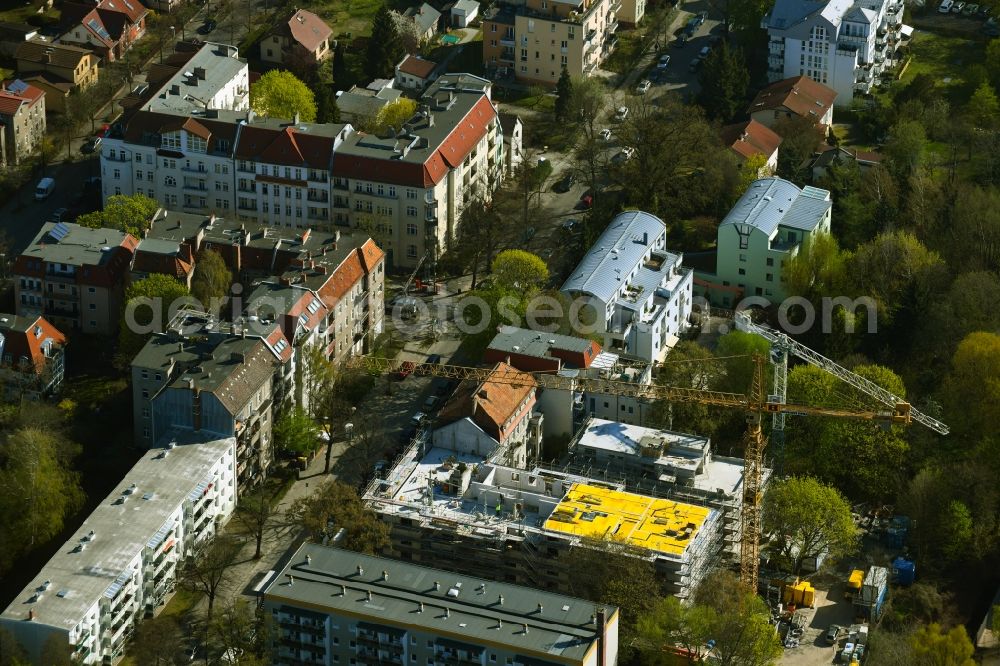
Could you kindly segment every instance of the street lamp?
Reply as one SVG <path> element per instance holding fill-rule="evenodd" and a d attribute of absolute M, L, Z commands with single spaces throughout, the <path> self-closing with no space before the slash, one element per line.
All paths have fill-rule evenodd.
<path fill-rule="evenodd" d="M 348 444 L 348 446 L 352 443 L 353 439 L 354 424 L 349 422 L 344 425 L 346 439 Z"/>

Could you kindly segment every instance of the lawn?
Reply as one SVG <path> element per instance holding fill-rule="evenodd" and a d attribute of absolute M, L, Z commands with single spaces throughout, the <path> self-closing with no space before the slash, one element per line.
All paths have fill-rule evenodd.
<path fill-rule="evenodd" d="M 965 83 L 962 75 L 970 65 L 981 65 L 984 60 L 984 48 L 982 42 L 965 38 L 941 35 L 923 31 L 916 31 L 909 49 L 909 54 L 912 59 L 900 81 L 904 86 L 920 74 L 931 76 L 937 84 L 947 89 L 961 89 Z"/>
<path fill-rule="evenodd" d="M 42 25 L 42 23 L 53 23 L 57 21 L 60 15 L 59 9 L 49 9 L 42 13 L 38 12 L 43 4 L 37 2 L 19 3 L 4 2 L 0 4 L 0 22 L 19 23 L 26 23 L 37 26 Z M 30 17 L 38 17 L 30 21 Z"/>
<path fill-rule="evenodd" d="M 333 26 L 337 36 L 344 36 L 349 35 L 353 38 L 370 35 L 372 19 L 383 4 L 383 0 L 334 0 L 311 5 L 309 8 L 325 20 L 329 25 Z M 400 0 L 391 0 L 387 3 L 391 9 L 404 9 L 410 5 Z"/>

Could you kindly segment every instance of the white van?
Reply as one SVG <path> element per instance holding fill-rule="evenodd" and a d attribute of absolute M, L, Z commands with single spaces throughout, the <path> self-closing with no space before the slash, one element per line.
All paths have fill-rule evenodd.
<path fill-rule="evenodd" d="M 40 180 L 36 187 L 35 198 L 36 201 L 41 201 L 47 199 L 53 191 L 55 186 L 55 180 L 49 177 L 45 177 Z"/>
<path fill-rule="evenodd" d="M 953 0 L 943 0 L 938 9 L 939 13 L 945 14 L 949 13 L 954 3 Z"/>

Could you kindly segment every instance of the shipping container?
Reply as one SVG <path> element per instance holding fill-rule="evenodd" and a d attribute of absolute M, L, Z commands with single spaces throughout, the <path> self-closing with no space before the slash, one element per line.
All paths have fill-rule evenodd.
<path fill-rule="evenodd" d="M 855 595 L 854 605 L 858 614 L 872 621 L 877 620 L 881 613 L 888 589 L 888 570 L 884 567 L 873 567 L 869 568 L 864 578 L 859 595 Z"/>
<path fill-rule="evenodd" d="M 906 559 L 902 557 L 897 557 L 892 564 L 892 573 L 894 582 L 899 585 L 904 586 L 909 586 L 915 581 L 915 562 Z"/>

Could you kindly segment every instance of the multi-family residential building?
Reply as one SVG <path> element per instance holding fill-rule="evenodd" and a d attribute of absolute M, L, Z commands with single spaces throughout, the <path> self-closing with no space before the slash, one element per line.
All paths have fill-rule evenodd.
<path fill-rule="evenodd" d="M 18 79 L 0 84 L 0 168 L 21 163 L 31 155 L 45 137 L 46 121 L 45 91 Z"/>
<path fill-rule="evenodd" d="M 498 362 L 489 377 L 482 382 L 467 380 L 461 384 L 441 409 L 435 420 L 432 440 L 435 446 L 474 454 L 523 469 L 540 457 L 542 437 L 542 414 L 534 411 L 537 387 L 531 375 L 520 371 L 504 362 Z M 511 379 L 519 380 L 511 384 Z"/>
<path fill-rule="evenodd" d="M 567 469 L 579 473 L 591 473 L 597 470 L 634 491 L 672 498 L 717 510 L 721 514 L 725 556 L 738 557 L 740 544 L 744 464 L 742 459 L 713 454 L 709 438 L 695 435 L 595 418 L 589 418 L 570 443 Z M 763 473 L 764 485 L 770 478 L 770 470 L 764 468 Z"/>
<path fill-rule="evenodd" d="M 511 326 L 502 326 L 483 354 L 483 361 L 489 363 L 506 363 L 524 372 L 557 372 L 563 369 L 589 369 L 601 353 L 601 347 L 594 341 L 586 338 L 550 333 Z"/>
<path fill-rule="evenodd" d="M 42 89 L 46 94 L 46 106 L 49 111 L 65 112 L 67 108 L 67 99 L 71 91 L 85 89 L 97 82 L 99 58 L 90 49 L 64 44 L 57 44 L 39 39 L 21 43 L 15 53 L 18 76 L 24 81 Z"/>
<path fill-rule="evenodd" d="M 868 95 L 881 76 L 891 68 L 904 33 L 903 19 L 904 3 L 897 0 L 776 0 L 773 8 L 762 20 L 761 27 L 767 30 L 769 38 L 768 75 L 771 81 L 803 75 L 834 89 L 837 94 L 836 105 L 848 108 L 856 95 Z"/>
<path fill-rule="evenodd" d="M 681 266 L 682 255 L 666 251 L 666 226 L 662 220 L 648 213 L 629 210 L 616 216 L 573 271 L 560 290 L 574 300 L 581 299 L 596 318 L 596 331 L 604 336 L 606 351 L 625 352 L 647 361 L 662 360 L 687 327 L 692 305 L 692 272 Z"/>
<path fill-rule="evenodd" d="M 306 543 L 300 546 L 281 570 L 268 582 L 261 595 L 264 612 L 274 627 L 271 662 L 281 666 L 306 663 L 328 666 L 351 663 L 366 666 L 390 663 L 532 666 L 613 666 L 617 663 L 619 614 L 615 607 L 525 587 L 495 582 L 493 578 L 474 578 L 414 564 Z"/>
<path fill-rule="evenodd" d="M 129 268 L 137 242 L 130 234 L 112 229 L 92 229 L 69 223 L 46 223 L 26 250 L 15 260 L 13 269 L 16 315 L 23 317 L 43 316 L 61 330 L 77 330 L 85 333 L 107 335 L 118 331 L 125 289 L 129 279 Z"/>
<path fill-rule="evenodd" d="M 36 399 L 54 394 L 60 389 L 64 375 L 64 350 L 67 340 L 66 336 L 41 316 L 32 318 L 0 313 L 0 394 L 5 400 L 18 402 L 22 399 Z"/>
<path fill-rule="evenodd" d="M 145 34 L 148 9 L 141 3 L 136 0 L 91 0 L 91 2 L 64 2 L 61 7 L 60 20 L 65 31 L 59 39 L 61 43 L 76 45 L 91 49 L 107 62 L 113 62 L 121 59 L 129 48 Z"/>
<path fill-rule="evenodd" d="M 520 81 L 554 85 L 565 67 L 571 76 L 591 75 L 613 51 L 617 44 L 615 33 L 619 24 L 619 15 L 623 10 L 623 0 L 525 0 L 519 3 L 502 1 L 485 10 L 482 14 L 484 66 L 491 71 L 514 76 Z M 639 11 L 645 0 L 628 0 Z"/>
<path fill-rule="evenodd" d="M 757 170 L 757 177 L 761 178 L 774 174 L 777 169 L 778 151 L 782 138 L 767 126 L 756 120 L 751 120 L 725 126 L 721 131 L 722 143 L 731 150 L 741 164 L 752 158 L 759 156 L 765 161 Z"/>
<path fill-rule="evenodd" d="M 832 126 L 834 101 L 838 98 L 837 92 L 831 88 L 805 76 L 797 76 L 775 82 L 762 89 L 755 97 L 747 111 L 753 121 L 773 129 L 778 122 L 787 118 L 798 117 L 807 119 L 825 134 L 826 129 Z"/>
<path fill-rule="evenodd" d="M 574 548 L 607 548 L 605 539 L 612 534 L 616 543 L 630 547 L 631 553 L 652 563 L 663 577 L 670 592 L 686 598 L 724 551 L 722 513 L 706 505 L 629 492 L 624 484 L 607 480 L 597 469 L 592 476 L 538 467 L 523 469 L 502 465 L 466 450 L 430 447 L 419 436 L 383 478 L 372 481 L 363 499 L 390 528 L 391 555 L 397 559 L 432 564 L 463 573 L 555 591 L 568 591 L 581 572 L 569 569 L 561 559 Z"/>
<path fill-rule="evenodd" d="M 288 20 L 278 22 L 263 38 L 260 44 L 260 56 L 263 61 L 295 66 L 319 63 L 331 54 L 331 43 L 332 29 L 314 13 L 304 9 L 296 9 Z"/>
<path fill-rule="evenodd" d="M 32 663 L 41 663 L 46 648 L 70 646 L 73 663 L 90 664 L 114 663 L 124 652 L 126 643 L 144 617 L 150 617 L 172 596 L 180 564 L 229 520 L 236 503 L 234 440 L 226 439 L 193 442 L 182 434 L 170 433 L 129 471 L 116 489 L 100 503 L 0 615 L 0 626 L 24 647 Z"/>
<path fill-rule="evenodd" d="M 169 76 L 163 76 L 155 90 L 150 89 L 141 104 L 142 110 L 179 115 L 198 115 L 210 109 L 246 112 L 249 108 L 249 68 L 246 60 L 240 58 L 237 47 L 214 43 L 204 43 L 193 54 L 179 53 L 188 56 Z M 169 65 L 160 64 L 160 71 L 165 70 Z"/>
<path fill-rule="evenodd" d="M 369 221 L 384 234 L 380 243 L 390 266 L 413 268 L 424 258 L 435 259 L 456 233 L 462 208 L 474 196 L 489 196 L 500 182 L 504 162 L 502 129 L 490 96 L 490 82 L 468 74 L 446 74 L 437 79 L 421 99 L 419 111 L 390 137 L 353 132 L 336 150 L 333 167 L 334 189 L 333 207 L 335 224 L 356 226 L 363 221 Z"/>
<path fill-rule="evenodd" d="M 507 173 L 513 173 L 523 160 L 523 149 L 522 145 L 523 129 L 523 123 L 518 115 L 511 113 L 500 113 L 499 116 L 503 134 L 505 160 L 504 165 Z"/>
<path fill-rule="evenodd" d="M 348 91 L 338 91 L 336 97 L 336 104 L 341 120 L 362 128 L 372 125 L 377 119 L 382 110 L 402 97 L 403 91 L 394 87 L 395 79 L 376 79 L 362 87 L 354 84 Z"/>
<path fill-rule="evenodd" d="M 284 349 L 261 335 L 245 335 L 243 331 L 220 327 L 205 316 L 199 322 L 186 315 L 179 330 L 173 327 L 165 333 L 153 335 L 131 363 L 135 436 L 134 442 L 136 447 L 150 447 L 170 431 L 180 429 L 208 438 L 219 437 L 235 437 L 237 462 L 236 477 L 241 487 L 254 485 L 265 476 L 272 460 L 273 397 L 275 380 Z"/>
<path fill-rule="evenodd" d="M 807 249 L 815 235 L 830 233 L 832 203 L 829 191 L 809 186 L 802 188 L 780 178 L 773 177 L 758 180 L 751 184 L 720 224 L 718 231 L 716 266 L 715 274 L 698 271 L 695 278 L 696 292 L 707 297 L 713 305 L 734 308 L 744 296 L 758 297 L 776 304 L 786 297 L 783 272 L 788 261 Z"/>

